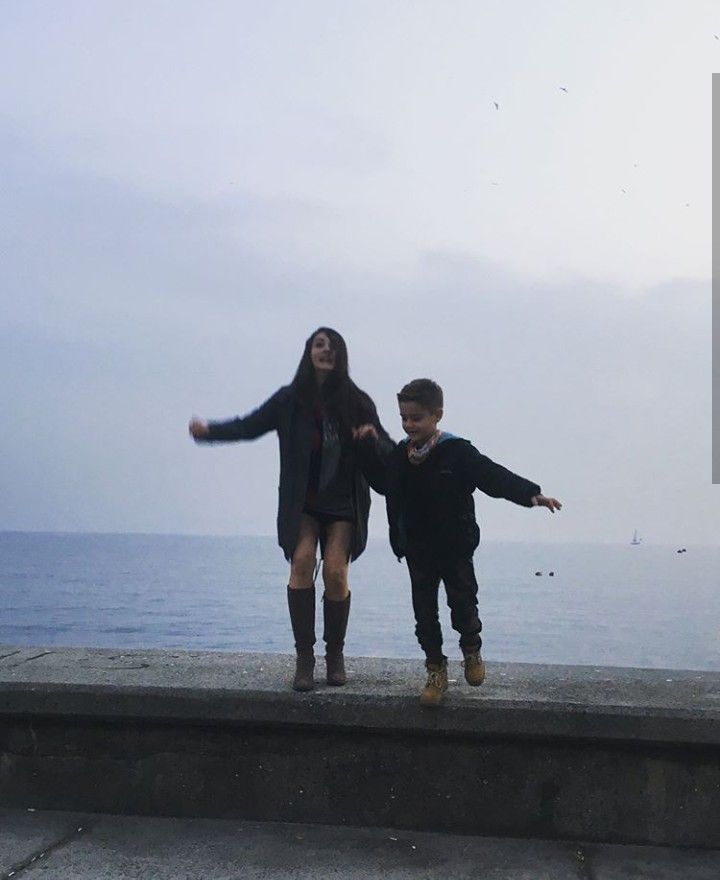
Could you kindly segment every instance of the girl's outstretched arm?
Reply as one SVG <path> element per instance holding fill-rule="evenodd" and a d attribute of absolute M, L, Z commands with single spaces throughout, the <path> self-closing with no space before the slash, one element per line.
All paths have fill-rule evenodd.
<path fill-rule="evenodd" d="M 375 432 L 359 435 L 357 451 L 359 467 L 368 483 L 378 494 L 387 495 L 388 475 L 387 471 L 389 459 L 394 446 L 386 434 L 387 441 Z"/>
<path fill-rule="evenodd" d="M 207 421 L 196 416 L 193 416 L 189 422 L 188 429 L 191 436 L 197 441 L 202 440 L 207 437 L 209 429 Z"/>
<path fill-rule="evenodd" d="M 353 436 L 357 442 L 358 460 L 361 469 L 370 486 L 377 492 L 384 495 L 387 489 L 386 468 L 387 462 L 395 447 L 395 443 L 389 436 L 379 420 L 376 408 L 371 399 L 367 397 L 366 402 L 367 410 L 365 423 L 353 429 Z"/>
<path fill-rule="evenodd" d="M 277 430 L 278 424 L 278 411 L 282 401 L 285 389 L 280 389 L 262 405 L 244 417 L 238 417 L 225 421 L 206 421 L 201 419 L 193 418 L 189 425 L 189 430 L 196 442 L 229 442 L 243 440 L 252 440 L 272 430 Z"/>

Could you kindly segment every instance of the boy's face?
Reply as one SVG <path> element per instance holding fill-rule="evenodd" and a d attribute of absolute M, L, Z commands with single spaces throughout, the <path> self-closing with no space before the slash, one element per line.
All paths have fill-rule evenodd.
<path fill-rule="evenodd" d="M 402 427 L 412 442 L 418 446 L 422 445 L 435 433 L 439 421 L 442 417 L 443 413 L 442 409 L 433 410 L 427 408 L 416 402 L 400 402 L 399 404 Z"/>

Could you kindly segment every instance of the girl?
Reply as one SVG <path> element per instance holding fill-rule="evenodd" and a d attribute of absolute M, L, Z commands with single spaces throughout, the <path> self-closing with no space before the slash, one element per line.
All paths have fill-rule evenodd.
<path fill-rule="evenodd" d="M 366 452 L 364 440 L 372 438 L 388 450 L 394 445 L 380 424 L 374 403 L 349 377 L 347 347 L 340 333 L 322 326 L 308 338 L 294 379 L 249 415 L 222 422 L 210 422 L 194 417 L 189 424 L 190 434 L 199 442 L 218 442 L 254 439 L 272 430 L 277 431 L 280 445 L 280 477 L 278 518 L 278 541 L 291 565 L 287 596 L 297 655 L 293 689 L 303 691 L 314 689 L 315 599 L 314 579 L 318 541 L 322 550 L 324 588 L 323 607 L 328 685 L 343 685 L 346 681 L 343 653 L 351 596 L 348 586 L 348 561 L 358 558 L 365 548 L 370 501 L 368 482 L 363 472 Z"/>

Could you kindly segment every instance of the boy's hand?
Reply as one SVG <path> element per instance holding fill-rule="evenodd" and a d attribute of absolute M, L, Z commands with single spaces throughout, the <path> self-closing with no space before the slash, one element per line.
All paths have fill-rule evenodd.
<path fill-rule="evenodd" d="M 201 439 L 207 437 L 209 430 L 207 421 L 206 421 L 195 416 L 193 416 L 189 423 L 188 428 L 189 432 L 194 439 Z"/>
<path fill-rule="evenodd" d="M 562 504 L 556 499 L 551 497 L 547 497 L 541 494 L 538 494 L 531 499 L 532 506 L 542 506 L 547 507 L 550 511 L 554 513 L 556 509 L 559 510 L 562 508 Z"/>
<path fill-rule="evenodd" d="M 367 423 L 352 429 L 352 435 L 354 439 L 362 440 L 367 438 L 378 439 L 378 433 L 376 428 L 372 423 Z"/>

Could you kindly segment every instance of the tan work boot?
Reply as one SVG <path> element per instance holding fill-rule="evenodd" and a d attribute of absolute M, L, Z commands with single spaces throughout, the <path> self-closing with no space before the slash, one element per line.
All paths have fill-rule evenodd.
<path fill-rule="evenodd" d="M 482 684 L 485 678 L 485 664 L 480 655 L 480 649 L 472 651 L 463 651 L 464 657 L 463 663 L 465 679 L 468 684 L 472 686 L 478 686 Z"/>
<path fill-rule="evenodd" d="M 441 664 L 434 664 L 426 661 L 426 666 L 428 673 L 427 681 L 420 695 L 420 705 L 432 707 L 437 706 L 441 703 L 444 693 L 448 687 L 447 660 L 443 660 Z"/>

